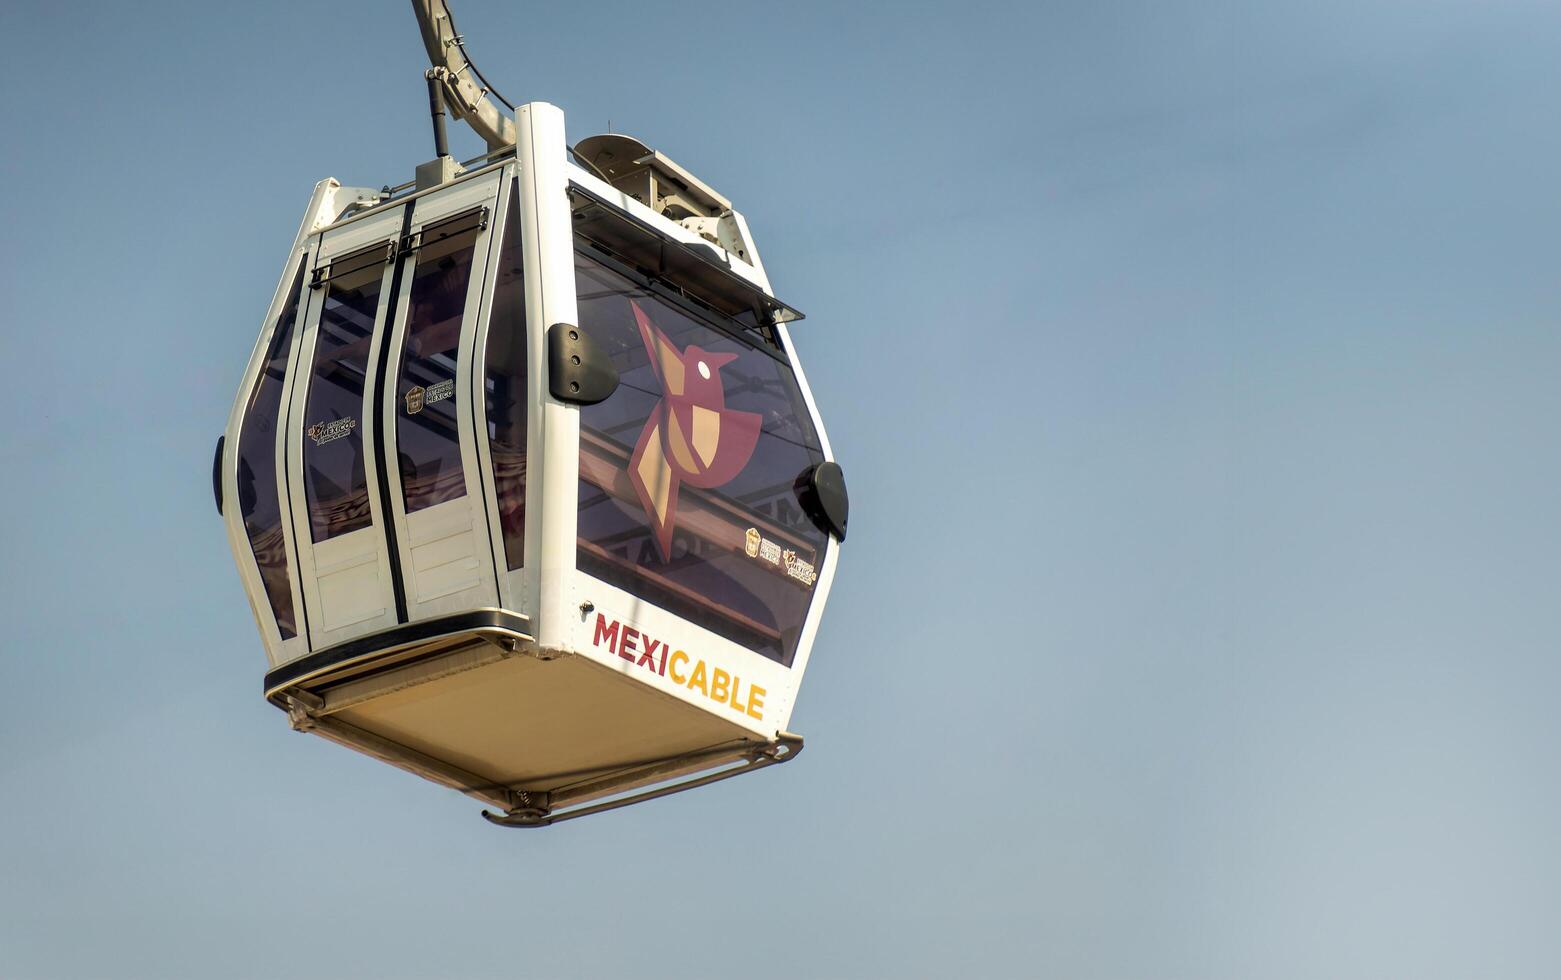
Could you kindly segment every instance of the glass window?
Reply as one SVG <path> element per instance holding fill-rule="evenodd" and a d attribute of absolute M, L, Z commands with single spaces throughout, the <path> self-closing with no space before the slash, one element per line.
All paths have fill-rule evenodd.
<path fill-rule="evenodd" d="M 466 215 L 423 229 L 414 272 L 397 389 L 397 444 L 404 503 L 408 514 L 465 495 L 465 485 L 458 433 L 456 390 L 457 354 L 475 243 L 479 228 Z M 458 223 L 463 230 L 450 233 L 445 231 Z"/>
<path fill-rule="evenodd" d="M 373 524 L 367 485 L 362 427 L 369 353 L 382 286 L 385 248 L 382 244 L 352 256 L 334 260 L 319 325 L 304 415 L 303 461 L 312 540 L 317 543 Z M 379 261 L 367 260 L 377 254 Z"/>
<path fill-rule="evenodd" d="M 276 466 L 278 419 L 305 267 L 301 261 L 273 330 L 262 367 L 246 407 L 237 448 L 237 484 L 242 519 L 281 638 L 285 640 L 296 636 L 296 624 L 281 515 L 281 493 Z"/>
<path fill-rule="evenodd" d="M 791 664 L 825 549 L 825 536 L 802 511 L 793 489 L 799 475 L 824 458 L 793 372 L 786 362 L 737 338 L 583 249 L 575 256 L 580 323 L 612 356 L 621 374 L 620 388 L 604 403 L 582 407 L 578 555 L 579 568 L 787 666 Z"/>
<path fill-rule="evenodd" d="M 499 261 L 486 350 L 486 412 L 500 523 L 502 527 L 508 569 L 515 569 L 523 566 L 524 542 L 528 395 L 527 374 L 527 335 L 518 184 L 512 188 Z"/>

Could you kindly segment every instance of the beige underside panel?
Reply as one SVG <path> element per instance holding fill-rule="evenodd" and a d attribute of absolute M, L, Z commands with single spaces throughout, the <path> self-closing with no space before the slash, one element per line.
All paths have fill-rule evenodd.
<path fill-rule="evenodd" d="M 546 662 L 522 654 L 398 690 L 332 713 L 337 719 L 500 784 L 534 790 L 552 790 L 591 775 L 755 736 L 698 708 L 677 701 L 583 658 L 565 657 Z"/>

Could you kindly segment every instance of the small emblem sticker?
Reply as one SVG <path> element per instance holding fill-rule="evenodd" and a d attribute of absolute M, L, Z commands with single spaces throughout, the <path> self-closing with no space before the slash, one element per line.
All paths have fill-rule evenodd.
<path fill-rule="evenodd" d="M 405 397 L 407 414 L 418 414 L 427 406 L 439 401 L 451 398 L 454 393 L 454 379 L 447 379 L 424 388 L 423 386 L 414 386 L 406 391 Z"/>
<path fill-rule="evenodd" d="M 782 557 L 786 572 L 791 577 L 807 585 L 812 585 L 816 579 L 816 572 L 812 564 L 800 559 L 793 550 L 785 550 Z"/>
<path fill-rule="evenodd" d="M 306 429 L 306 434 L 319 446 L 344 438 L 352 434 L 356 427 L 356 418 L 347 417 L 329 422 L 318 422 L 311 425 Z"/>
<path fill-rule="evenodd" d="M 446 379 L 428 387 L 424 399 L 426 405 L 453 397 L 455 387 L 453 379 Z"/>
<path fill-rule="evenodd" d="M 744 551 L 747 556 L 768 563 L 778 571 L 806 585 L 811 585 L 817 580 L 817 573 L 814 565 L 802 559 L 792 550 L 783 550 L 779 543 L 763 536 L 757 528 L 748 528 L 744 535 Z"/>
<path fill-rule="evenodd" d="M 781 549 L 777 543 L 768 539 L 764 539 L 761 543 L 759 551 L 759 557 L 763 560 L 773 565 L 779 566 L 781 563 Z"/>

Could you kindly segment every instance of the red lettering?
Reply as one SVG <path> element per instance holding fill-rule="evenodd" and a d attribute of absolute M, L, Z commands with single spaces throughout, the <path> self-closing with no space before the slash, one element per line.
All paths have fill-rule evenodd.
<path fill-rule="evenodd" d="M 635 660 L 634 653 L 637 649 L 635 642 L 639 636 L 638 630 L 631 627 L 625 626 L 622 631 L 618 653 L 620 657 L 631 662 Z"/>
<path fill-rule="evenodd" d="M 604 637 L 608 640 L 607 644 L 610 650 L 616 651 L 620 624 L 615 619 L 608 628 L 604 614 L 598 613 L 593 642 L 595 646 L 601 646 Z"/>
<path fill-rule="evenodd" d="M 646 635 L 642 634 L 648 645 L 639 660 L 637 666 L 646 667 L 654 672 L 655 669 L 655 652 L 658 646 L 665 646 L 660 641 L 652 639 Z"/>

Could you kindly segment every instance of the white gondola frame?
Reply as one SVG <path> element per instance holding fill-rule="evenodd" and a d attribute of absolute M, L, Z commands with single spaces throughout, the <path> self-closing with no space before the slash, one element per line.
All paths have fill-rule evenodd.
<path fill-rule="evenodd" d="M 547 329 L 555 323 L 578 324 L 570 184 L 580 187 L 674 242 L 705 248 L 706 240 L 568 161 L 561 110 L 535 102 L 518 109 L 516 154 L 433 189 L 390 200 L 332 224 L 345 198 L 368 204 L 370 192 L 325 181 L 317 186 L 230 417 L 220 475 L 225 499 L 237 500 L 234 457 L 247 401 L 301 255 L 306 269 L 279 422 L 289 494 L 282 512 L 299 635 L 284 642 L 280 638 L 237 506 L 227 508 L 228 533 L 273 669 L 394 628 L 460 611 L 498 606 L 529 621 L 530 636 L 517 635 L 510 648 L 546 660 L 564 656 L 590 662 L 635 686 L 724 722 L 738 743 L 771 745 L 786 732 L 838 562 L 839 542 L 828 535 L 790 666 L 777 662 L 577 568 L 581 409 L 550 395 L 547 374 Z M 392 594 L 380 614 L 330 631 L 315 626 L 321 603 L 302 474 L 303 409 L 325 291 L 310 289 L 308 272 L 370 243 L 399 240 L 405 209 L 412 208 L 414 230 L 480 204 L 491 211 L 475 249 L 457 361 L 457 413 L 476 557 L 487 578 L 444 601 L 416 604 L 407 583 L 407 619 L 400 623 Z M 525 547 L 521 568 L 507 569 L 485 410 L 486 364 L 494 294 L 511 196 L 518 193 L 524 268 L 527 368 Z M 668 641 L 688 654 L 766 691 L 760 717 L 635 664 L 596 644 L 596 611 Z M 405 332 L 415 259 L 406 261 L 396 298 L 389 294 L 399 257 L 385 268 L 365 387 L 364 444 L 372 448 L 376 428 L 383 427 L 389 461 L 395 460 L 396 379 Z M 384 590 L 391 588 L 390 560 L 398 560 L 410 579 L 412 528 L 405 518 L 397 467 L 385 464 L 386 494 L 382 496 L 377 465 L 366 465 L 372 526 L 350 534 L 378 535 L 377 567 Z M 509 800 L 501 790 L 464 785 L 459 772 L 410 755 L 398 759 L 393 746 L 322 729 L 321 733 L 482 799 Z M 771 327 L 788 362 L 825 461 L 834 459 L 816 404 L 784 324 Z M 741 214 L 733 214 L 749 252 L 743 258 L 724 253 L 730 270 L 770 295 L 770 283 Z M 384 529 L 393 520 L 399 554 L 390 556 Z M 386 394 L 380 405 L 367 404 L 378 388 Z M 392 514 L 382 513 L 381 499 L 393 500 Z M 394 299 L 395 315 L 387 325 L 386 310 Z M 281 687 L 267 692 L 286 701 Z M 474 525 L 486 519 L 487 535 Z"/>

